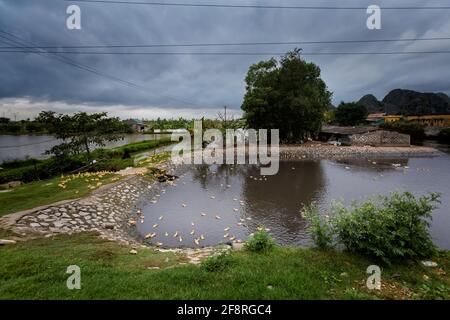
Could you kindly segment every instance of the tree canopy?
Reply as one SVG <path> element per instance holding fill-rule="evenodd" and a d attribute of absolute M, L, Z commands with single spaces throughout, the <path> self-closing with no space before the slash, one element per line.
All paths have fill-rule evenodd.
<path fill-rule="evenodd" d="M 90 159 L 90 149 L 92 145 L 105 146 L 106 142 L 116 141 L 123 139 L 122 133 L 128 131 L 128 126 L 117 118 L 108 118 L 105 112 L 100 113 L 88 114 L 84 112 L 80 112 L 70 115 L 57 114 L 51 111 L 42 111 L 35 120 L 47 124 L 48 132 L 64 142 L 55 146 L 46 152 L 59 156 L 63 156 L 85 152 L 88 162 Z"/>
<path fill-rule="evenodd" d="M 334 116 L 335 122 L 341 125 L 348 126 L 354 126 L 359 124 L 363 122 L 367 118 L 368 112 L 366 107 L 362 105 L 355 102 L 347 103 L 341 102 L 339 106 L 336 108 Z"/>
<path fill-rule="evenodd" d="M 248 127 L 256 129 L 280 129 L 280 142 L 299 142 L 303 141 L 320 130 L 324 119 L 324 115 L 330 104 L 331 94 L 327 89 L 325 82 L 320 77 L 320 68 L 312 63 L 308 63 L 300 57 L 300 48 L 285 54 L 279 61 L 274 58 L 251 65 L 246 76 L 246 92 L 242 106 Z"/>

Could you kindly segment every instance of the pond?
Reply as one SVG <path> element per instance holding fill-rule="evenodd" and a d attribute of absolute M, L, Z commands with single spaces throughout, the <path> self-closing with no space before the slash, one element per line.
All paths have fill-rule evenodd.
<path fill-rule="evenodd" d="M 50 149 L 61 142 L 53 137 L 46 135 L 0 135 L 0 163 L 1 163 L 7 160 L 22 160 L 28 157 L 30 158 L 41 159 L 45 158 L 44 152 Z M 115 147 L 131 143 L 147 140 L 152 140 L 160 138 L 162 134 L 126 134 L 123 140 L 108 143 L 106 147 Z M 94 150 L 95 146 L 93 146 Z"/>
<path fill-rule="evenodd" d="M 142 209 L 145 219 L 143 224 L 138 224 L 138 232 L 143 236 L 154 233 L 151 243 L 161 242 L 165 247 L 196 247 L 194 240 L 199 239 L 199 246 L 213 245 L 240 239 L 244 241 L 262 225 L 273 235 L 277 242 L 283 245 L 304 246 L 312 244 L 304 221 L 298 213 L 304 205 L 316 201 L 324 211 L 333 199 L 342 199 L 347 205 L 353 200 L 362 201 L 373 195 L 386 194 L 392 191 L 410 191 L 417 195 L 422 195 L 428 192 L 442 192 L 442 203 L 435 212 L 431 230 L 435 242 L 440 248 L 450 249 L 450 154 L 439 157 L 392 159 L 357 159 L 342 161 L 319 160 L 286 161 L 280 163 L 280 169 L 277 175 L 261 177 L 257 166 L 238 165 L 188 166 L 185 172 L 172 186 L 168 185 L 156 198 L 156 203 L 148 202 Z"/>

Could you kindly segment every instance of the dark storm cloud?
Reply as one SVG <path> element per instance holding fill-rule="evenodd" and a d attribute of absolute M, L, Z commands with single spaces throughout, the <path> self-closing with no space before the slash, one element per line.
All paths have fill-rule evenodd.
<path fill-rule="evenodd" d="M 450 23 L 447 18 L 447 12 L 435 11 L 382 11 L 382 30 L 371 31 L 366 28 L 366 15 L 364 11 L 309 11 L 285 10 L 185 8 L 78 3 L 82 11 L 82 30 L 69 30 L 65 28 L 66 8 L 72 3 L 59 0 L 0 0 L 0 28 L 39 45 L 143 44 L 154 43 L 262 42 L 273 41 L 403 38 L 450 36 Z M 241 56 L 152 56 L 68 55 L 69 58 L 107 74 L 138 84 L 143 88 L 135 89 L 43 56 L 20 53 L 0 53 L 0 108 L 15 108 L 15 98 L 27 116 L 42 109 L 42 100 L 60 111 L 71 111 L 75 108 L 91 110 L 110 110 L 123 116 L 142 109 L 142 116 L 155 115 L 156 111 L 177 109 L 185 113 L 213 113 L 224 104 L 239 110 L 244 91 L 244 78 L 250 64 L 269 57 Z M 398 87 L 426 91 L 439 91 L 450 93 L 450 54 L 409 56 L 308 56 L 304 58 L 318 64 L 329 89 L 334 92 L 333 102 L 358 99 L 366 93 L 373 93 L 380 99 L 390 90 Z M 450 40 L 441 42 L 316 45 L 303 46 L 304 51 L 407 51 L 450 50 Z M 142 49 L 146 51 L 220 51 L 285 52 L 294 46 L 260 46 L 255 47 L 180 48 Z M 216 3 L 263 3 L 284 5 L 297 4 L 331 5 L 329 4 L 363 6 L 375 3 L 392 7 L 393 1 L 287 1 L 220 1 Z M 396 6 L 446 5 L 445 1 L 430 1 L 395 1 Z M 201 3 L 195 0 L 185 1 Z M 155 112 L 146 113 L 146 109 Z"/>

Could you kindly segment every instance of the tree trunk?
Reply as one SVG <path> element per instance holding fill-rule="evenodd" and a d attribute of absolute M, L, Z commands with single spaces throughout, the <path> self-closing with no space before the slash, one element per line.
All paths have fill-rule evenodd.
<path fill-rule="evenodd" d="M 90 155 L 90 151 L 88 141 L 87 136 L 84 137 L 84 141 L 86 152 L 86 156 L 88 164 L 89 164 L 91 159 Z"/>

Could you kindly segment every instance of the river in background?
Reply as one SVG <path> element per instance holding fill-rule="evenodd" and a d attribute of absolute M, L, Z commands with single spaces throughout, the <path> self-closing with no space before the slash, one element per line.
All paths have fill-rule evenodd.
<path fill-rule="evenodd" d="M 46 158 L 45 151 L 62 142 L 49 135 L 0 135 L 0 163 L 9 160 L 22 160 L 28 158 L 42 159 Z M 158 139 L 167 135 L 155 134 L 126 134 L 123 140 L 109 143 L 105 146 L 110 148 L 141 141 Z M 93 149 L 97 148 L 93 145 Z"/>

